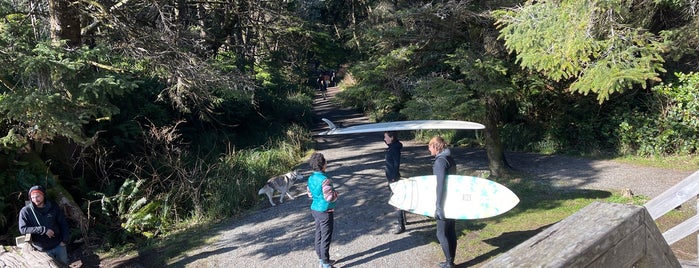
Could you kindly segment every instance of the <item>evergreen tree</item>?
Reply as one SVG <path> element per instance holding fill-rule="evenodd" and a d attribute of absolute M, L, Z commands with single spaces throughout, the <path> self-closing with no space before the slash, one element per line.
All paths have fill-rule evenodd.
<path fill-rule="evenodd" d="M 608 100 L 611 94 L 629 89 L 636 85 L 646 88 L 648 81 L 660 81 L 660 72 L 664 72 L 662 53 L 666 50 L 667 46 L 660 38 L 638 24 L 634 25 L 630 13 L 635 6 L 624 5 L 624 1 L 561 1 L 553 0 L 532 2 L 515 9 L 497 12 L 500 35 L 509 51 L 515 53 L 518 61 L 522 67 L 537 71 L 555 81 L 571 81 L 569 91 L 585 94 L 596 93 L 600 102 Z"/>

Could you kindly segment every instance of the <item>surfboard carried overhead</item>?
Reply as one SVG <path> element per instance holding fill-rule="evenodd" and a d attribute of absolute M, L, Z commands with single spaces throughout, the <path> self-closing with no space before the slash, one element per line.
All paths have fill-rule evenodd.
<path fill-rule="evenodd" d="M 399 121 L 365 124 L 347 127 L 338 127 L 332 122 L 325 118 L 321 119 L 329 126 L 330 130 L 321 132 L 316 135 L 331 135 L 352 134 L 378 132 L 391 131 L 417 130 L 434 129 L 459 129 L 472 130 L 483 129 L 486 127 L 481 124 L 473 122 L 453 120 L 421 120 Z"/>
<path fill-rule="evenodd" d="M 444 210 L 446 218 L 455 219 L 481 219 L 496 216 L 511 210 L 519 203 L 519 198 L 508 188 L 494 181 L 471 176 L 449 175 L 447 179 L 445 206 Z M 413 213 L 433 217 L 436 207 L 436 177 L 432 175 L 407 178 L 390 184 L 393 193 L 389 201 L 390 204 L 400 209 Z"/>

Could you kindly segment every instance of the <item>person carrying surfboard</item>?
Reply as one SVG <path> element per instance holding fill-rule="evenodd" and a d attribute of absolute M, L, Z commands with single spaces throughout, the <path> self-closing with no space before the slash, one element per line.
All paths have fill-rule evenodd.
<path fill-rule="evenodd" d="M 439 266 L 443 268 L 451 268 L 455 267 L 454 262 L 457 240 L 454 219 L 447 219 L 444 215 L 444 204 L 446 189 L 446 179 L 449 174 L 454 174 L 456 170 L 456 164 L 451 155 L 450 149 L 448 149 L 443 138 L 439 136 L 435 136 L 430 141 L 428 145 L 428 149 L 431 155 L 435 157 L 433 165 L 433 173 L 437 179 L 436 196 L 436 205 L 435 216 L 437 228 L 436 234 L 445 256 L 445 262 L 440 262 Z"/>
<path fill-rule="evenodd" d="M 399 169 L 401 160 L 401 152 L 403 145 L 399 140 L 397 131 L 384 131 L 384 141 L 388 147 L 385 154 L 385 173 L 389 185 L 394 182 L 398 181 L 400 177 Z M 405 231 L 405 218 L 404 211 L 396 208 L 397 218 L 393 232 L 395 234 L 399 234 Z"/>

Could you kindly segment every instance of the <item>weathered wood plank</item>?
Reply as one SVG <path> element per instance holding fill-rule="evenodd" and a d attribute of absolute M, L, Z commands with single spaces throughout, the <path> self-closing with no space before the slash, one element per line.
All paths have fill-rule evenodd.
<path fill-rule="evenodd" d="M 607 251 L 597 258 L 594 262 L 596 267 L 630 267 L 644 256 L 644 252 L 637 250 L 645 238 L 645 226 L 637 226 L 637 228 L 616 244 L 611 246 Z M 588 265 L 579 265 L 583 267 Z"/>
<path fill-rule="evenodd" d="M 672 245 L 674 243 L 695 232 L 699 230 L 699 215 L 695 215 L 689 219 L 666 231 L 663 235 L 668 244 Z"/>
<path fill-rule="evenodd" d="M 651 200 L 644 205 L 653 219 L 655 220 L 671 210 L 684 203 L 690 199 L 696 197 L 699 192 L 699 170 L 686 178 L 677 184 Z"/>
<path fill-rule="evenodd" d="M 649 267 L 681 267 L 650 216 L 644 208 L 639 206 L 595 202 L 567 218 L 555 224 L 488 263 L 483 267 Z"/>
<path fill-rule="evenodd" d="M 669 245 L 666 241 L 655 223 L 649 213 L 645 212 L 646 221 L 644 221 L 648 228 L 646 243 L 646 256 L 641 261 L 641 267 L 666 267 L 666 263 L 671 263 L 674 265 L 681 265 Z"/>
<path fill-rule="evenodd" d="M 699 263 L 696 262 L 698 261 L 681 260 L 680 261 L 682 268 L 699 268 Z"/>
<path fill-rule="evenodd" d="M 43 252 L 38 251 L 34 249 L 28 244 L 25 244 L 21 247 L 8 247 L 11 249 L 6 251 L 4 246 L 0 246 L 0 268 L 33 268 L 37 267 L 48 268 L 64 268 L 69 266 L 62 264 Z"/>

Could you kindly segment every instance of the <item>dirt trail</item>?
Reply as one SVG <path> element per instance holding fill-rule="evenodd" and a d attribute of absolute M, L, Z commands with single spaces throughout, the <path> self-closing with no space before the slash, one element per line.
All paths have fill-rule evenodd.
<path fill-rule="evenodd" d="M 355 135 L 345 135 L 316 138 L 316 150 L 324 154 L 328 161 L 328 172 L 341 194 L 336 208 L 335 229 L 331 251 L 332 258 L 338 260 L 337 267 L 434 267 L 443 258 L 435 238 L 433 221 L 425 217 L 409 214 L 407 232 L 396 235 L 390 233 L 391 222 L 395 219 L 386 216 L 392 209 L 387 203 L 389 193 L 383 173 L 383 154 L 385 147 L 381 133 Z M 208 233 L 211 237 L 205 245 L 184 253 L 172 263 L 171 267 L 318 267 L 318 261 L 313 250 L 313 220 L 309 211 L 310 200 L 304 195 L 305 181 L 297 182 L 294 194 L 295 198 L 272 208 L 265 198 L 260 197 L 263 208 L 243 218 L 235 219 Z M 691 173 L 689 172 L 670 172 L 665 170 L 624 165 L 608 161 L 595 161 L 570 157 L 527 154 L 507 154 L 508 161 L 517 169 L 535 175 L 544 182 L 563 187 L 606 189 L 620 189 L 629 188 L 637 194 L 655 196 Z M 367 123 L 368 119 L 348 109 L 338 108 L 329 101 L 338 89 L 330 87 L 328 100 L 317 98 L 316 105 L 318 131 L 326 128 L 319 117 L 327 117 L 337 124 L 348 125 Z M 429 152 L 424 144 L 404 141 L 402 172 L 404 176 L 431 170 Z M 454 148 L 454 154 L 460 168 L 475 169 L 487 169 L 486 155 L 482 150 Z M 480 264 L 478 260 L 463 259 L 457 251 L 456 263 L 462 267 Z M 309 172 L 307 164 L 298 166 L 307 178 Z"/>
<path fill-rule="evenodd" d="M 382 134 L 372 134 L 316 138 L 316 150 L 324 154 L 328 162 L 328 173 L 340 192 L 335 215 L 335 229 L 330 252 L 338 267 L 430 267 L 439 261 L 440 253 L 434 240 L 433 224 L 427 218 L 416 215 L 409 215 L 408 232 L 397 235 L 389 233 L 393 217 L 385 217 L 392 208 L 388 204 L 388 189 L 383 173 L 383 152 L 385 148 Z M 182 258 L 173 263 L 173 267 L 318 267 L 318 261 L 313 249 L 313 219 L 309 212 L 310 199 L 305 196 L 305 180 L 296 184 L 293 195 L 297 198 L 272 207 L 263 199 L 263 208 L 244 218 L 235 220 L 213 232 L 216 236 L 212 243 L 189 252 Z M 366 118 L 350 110 L 337 108 L 330 101 L 337 88 L 330 88 L 328 99 L 317 98 L 316 111 L 319 130 L 325 127 L 319 117 L 327 117 L 335 122 L 347 125 L 367 122 Z M 429 165 L 428 151 L 421 147 L 421 160 Z M 298 166 L 307 178 L 310 171 L 306 163 Z M 409 153 L 403 157 L 415 157 Z"/>

